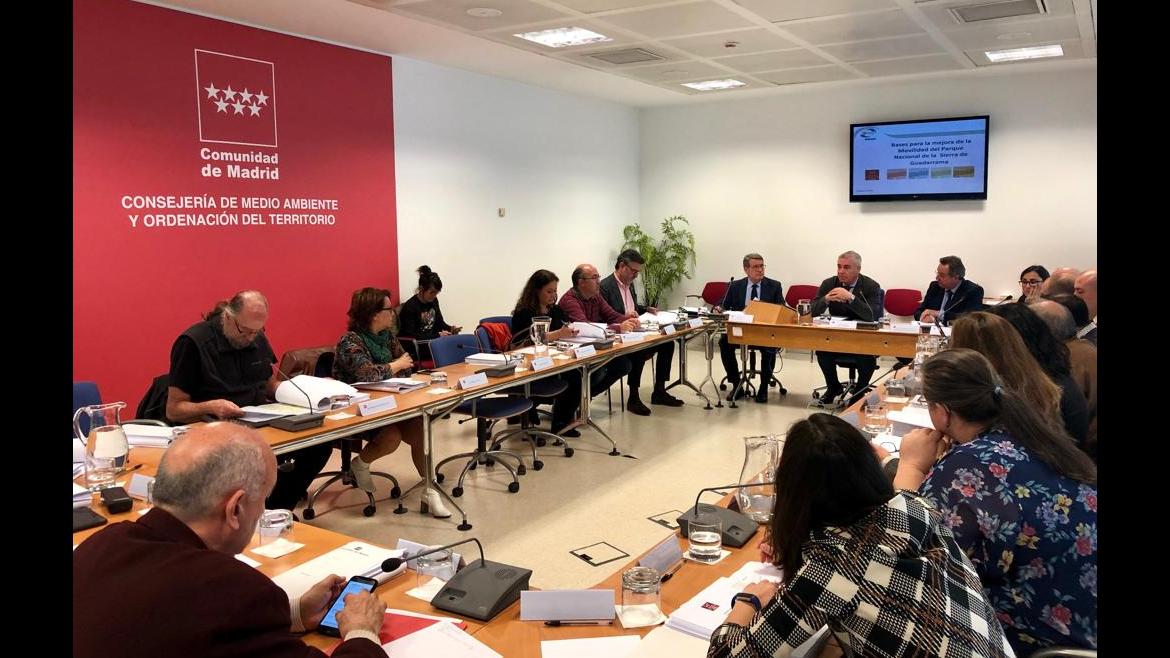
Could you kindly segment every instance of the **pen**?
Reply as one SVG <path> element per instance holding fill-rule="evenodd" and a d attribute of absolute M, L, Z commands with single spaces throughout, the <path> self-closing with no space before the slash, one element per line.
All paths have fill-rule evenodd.
<path fill-rule="evenodd" d="M 661 577 L 660 582 L 665 582 L 669 580 L 682 566 L 683 562 L 680 561 L 671 569 Z"/>
<path fill-rule="evenodd" d="M 136 470 L 144 465 L 142 464 L 144 463 L 138 463 L 125 469 L 124 472 L 130 472 Z"/>
<path fill-rule="evenodd" d="M 545 622 L 545 625 L 550 627 L 571 626 L 597 626 L 612 625 L 614 621 L 610 620 L 578 621 L 549 620 Z"/>

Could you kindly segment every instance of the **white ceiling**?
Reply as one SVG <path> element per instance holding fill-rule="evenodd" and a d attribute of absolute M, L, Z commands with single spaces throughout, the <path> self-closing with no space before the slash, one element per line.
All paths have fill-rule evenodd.
<path fill-rule="evenodd" d="M 1096 5 L 1090 0 L 289 0 L 171 0 L 166 2 L 142 1 L 390 55 L 397 55 L 637 106 L 668 105 L 705 99 L 756 96 L 804 84 L 943 72 L 951 74 L 1009 67 L 1061 66 L 1060 61 L 1096 59 Z M 584 27 L 613 38 L 608 42 L 554 49 L 520 39 L 514 33 L 570 26 Z M 1024 63 L 991 64 L 983 53 L 987 50 L 1059 43 L 1066 54 L 1048 64 Z M 1019 6 L 1037 13 L 964 23 L 954 10 L 984 4 L 984 12 Z M 663 59 L 633 64 L 611 65 L 589 55 L 632 48 L 650 51 Z M 748 83 L 745 88 L 714 92 L 695 92 L 680 83 L 729 77 Z M 492 8 L 503 13 L 496 18 L 476 18 L 466 12 L 472 8 Z"/>

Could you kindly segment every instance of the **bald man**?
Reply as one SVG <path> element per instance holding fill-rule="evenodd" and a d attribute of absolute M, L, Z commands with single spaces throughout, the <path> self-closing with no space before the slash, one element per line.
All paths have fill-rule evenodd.
<path fill-rule="evenodd" d="M 1052 296 L 1060 294 L 1073 294 L 1075 281 L 1081 273 L 1078 269 L 1067 267 L 1063 267 L 1055 269 L 1049 278 L 1045 280 L 1041 286 L 1041 295 L 1046 296 Z"/>
<path fill-rule="evenodd" d="M 1070 310 L 1058 302 L 1042 298 L 1028 306 L 1047 324 L 1056 339 L 1064 344 L 1068 349 L 1071 374 L 1071 378 L 1084 396 L 1088 410 L 1088 426 L 1085 440 L 1081 445 L 1095 460 L 1097 441 L 1097 351 L 1095 346 L 1087 340 L 1076 337 L 1076 323 Z M 1064 385 L 1058 381 L 1058 385 Z"/>
<path fill-rule="evenodd" d="M 617 312 L 611 307 L 600 294 L 600 276 L 596 267 L 590 264 L 581 264 L 574 269 L 571 276 L 572 287 L 561 298 L 558 303 L 568 321 L 575 322 L 602 323 L 615 332 L 628 332 L 637 330 L 640 321 Z M 623 355 L 614 358 L 604 366 L 593 371 L 590 378 L 591 392 L 594 396 L 608 389 L 614 383 L 631 372 L 632 364 L 629 356 Z M 627 407 L 634 413 L 640 415 L 650 415 L 650 410 L 640 403 L 639 407 Z"/>
<path fill-rule="evenodd" d="M 243 416 L 242 406 L 265 404 L 273 398 L 278 380 L 273 366 L 276 358 L 264 332 L 269 313 L 267 298 L 257 290 L 245 290 L 220 303 L 177 338 L 172 347 L 166 410 L 167 421 L 174 423 L 186 423 L 209 419 L 229 419 Z M 326 464 L 332 451 L 332 444 L 324 443 L 299 450 L 284 456 L 277 483 L 267 504 L 269 509 L 294 509 L 313 480 Z"/>
<path fill-rule="evenodd" d="M 83 542 L 73 554 L 73 658 L 96 658 L 114 655 L 130 658 L 322 657 L 326 654 L 301 642 L 291 634 L 316 627 L 345 583 L 339 576 L 328 576 L 293 602 L 270 578 L 233 557 L 249 544 L 268 493 L 276 481 L 276 461 L 270 448 L 255 430 L 239 425 L 219 422 L 195 427 L 172 443 L 160 462 L 153 492 L 154 508 L 137 520 L 112 524 Z M 343 641 L 332 654 L 336 658 L 385 657 L 377 635 L 382 623 L 386 605 L 371 593 L 350 594 L 337 618 Z"/>
<path fill-rule="evenodd" d="M 1086 271 L 1076 278 L 1074 284 L 1074 294 L 1084 300 L 1088 308 L 1090 316 L 1095 323 L 1097 316 L 1097 273 L 1096 269 L 1091 269 Z"/>

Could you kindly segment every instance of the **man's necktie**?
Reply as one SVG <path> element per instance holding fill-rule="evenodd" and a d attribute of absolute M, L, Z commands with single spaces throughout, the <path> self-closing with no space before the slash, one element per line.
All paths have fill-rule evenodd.
<path fill-rule="evenodd" d="M 949 306 L 950 301 L 952 292 L 950 290 L 946 290 L 944 294 L 940 309 L 939 316 L 940 320 L 944 319 Z"/>
<path fill-rule="evenodd" d="M 750 300 L 757 300 L 759 297 L 758 291 L 759 283 L 753 283 L 752 286 Z"/>

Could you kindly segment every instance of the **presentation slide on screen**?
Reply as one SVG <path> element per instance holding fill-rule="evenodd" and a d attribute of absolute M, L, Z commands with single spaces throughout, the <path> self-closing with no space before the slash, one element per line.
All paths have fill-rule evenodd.
<path fill-rule="evenodd" d="M 851 186 L 853 195 L 984 193 L 985 180 L 987 125 L 985 118 L 861 126 L 853 128 L 853 164 Z"/>

